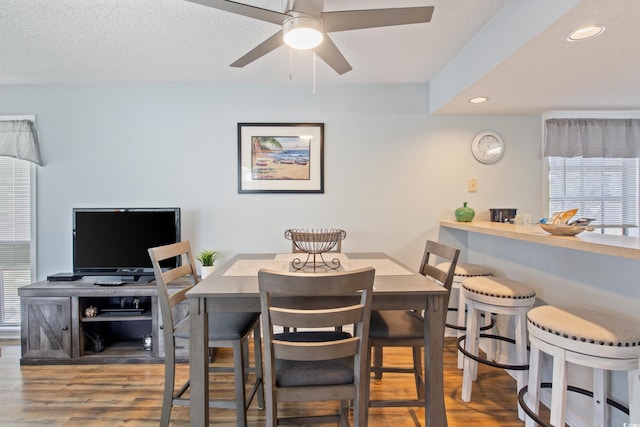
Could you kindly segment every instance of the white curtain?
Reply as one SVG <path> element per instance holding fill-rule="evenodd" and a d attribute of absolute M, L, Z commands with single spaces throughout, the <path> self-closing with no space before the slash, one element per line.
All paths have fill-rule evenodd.
<path fill-rule="evenodd" d="M 0 120 L 0 156 L 7 156 L 32 162 L 42 166 L 37 134 L 34 123 L 29 120 Z"/>
<path fill-rule="evenodd" d="M 573 157 L 594 158 L 640 158 L 640 119 L 606 119 L 584 118 L 559 118 L 546 120 L 545 149 L 545 157 L 562 157 L 569 158 Z"/>

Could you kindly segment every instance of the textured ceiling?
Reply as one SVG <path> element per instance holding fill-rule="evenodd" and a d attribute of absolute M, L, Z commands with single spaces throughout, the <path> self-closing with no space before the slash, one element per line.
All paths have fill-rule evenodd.
<path fill-rule="evenodd" d="M 325 0 L 324 11 L 433 5 L 435 9 L 431 23 L 331 33 L 331 37 L 354 69 L 341 77 L 318 58 L 316 66 L 316 84 L 365 83 L 430 83 L 431 107 L 433 113 L 533 113 L 561 109 L 640 109 L 640 33 L 640 0 L 539 0 L 533 1 L 512 0 Z M 185 82 L 204 83 L 213 82 L 309 84 L 313 75 L 313 58 L 310 52 L 291 51 L 281 47 L 241 69 L 228 67 L 231 63 L 279 30 L 278 26 L 181 0 L 0 0 L 0 85 L 35 84 L 81 84 Z M 599 38 L 578 44 L 565 42 L 566 34 L 575 27 L 602 22 L 608 30 Z M 278 11 L 285 11 L 287 0 L 243 0 L 247 4 Z M 489 96 L 490 102 L 472 106 L 465 100 L 478 95 Z"/>

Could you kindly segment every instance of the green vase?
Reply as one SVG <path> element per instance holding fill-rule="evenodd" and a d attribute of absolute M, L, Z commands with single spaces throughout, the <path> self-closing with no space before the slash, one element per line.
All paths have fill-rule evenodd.
<path fill-rule="evenodd" d="M 463 202 L 463 207 L 460 207 L 455 210 L 455 215 L 458 222 L 471 222 L 475 216 L 475 212 L 473 208 L 469 207 L 467 207 L 467 202 Z"/>

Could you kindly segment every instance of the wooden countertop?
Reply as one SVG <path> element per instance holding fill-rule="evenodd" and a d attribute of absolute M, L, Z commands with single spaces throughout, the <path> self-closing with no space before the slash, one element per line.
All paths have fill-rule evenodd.
<path fill-rule="evenodd" d="M 588 252 L 640 260 L 640 238 L 625 236 L 609 235 L 585 231 L 576 236 L 559 236 L 551 235 L 542 230 L 537 224 L 527 225 L 518 225 L 476 220 L 469 222 L 458 222 L 454 220 L 440 220 L 440 226 L 448 228 L 506 238 Z"/>

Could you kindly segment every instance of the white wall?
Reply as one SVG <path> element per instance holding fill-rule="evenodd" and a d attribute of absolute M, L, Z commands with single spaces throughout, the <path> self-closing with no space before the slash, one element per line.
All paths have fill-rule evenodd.
<path fill-rule="evenodd" d="M 466 200 L 482 216 L 489 207 L 518 207 L 537 216 L 541 211 L 540 116 L 429 116 L 427 102 L 428 94 L 426 85 L 347 85 L 319 86 L 314 96 L 309 85 L 177 85 L 0 87 L 0 114 L 36 113 L 44 166 L 38 169 L 38 194 L 37 207 L 38 279 L 52 273 L 71 270 L 71 211 L 73 207 L 113 207 L 180 206 L 183 211 L 183 237 L 191 240 L 194 251 L 209 247 L 223 251 L 227 258 L 237 252 L 289 251 L 289 242 L 283 238 L 285 228 L 340 227 L 348 232 L 343 248 L 347 251 L 385 251 L 414 267 L 418 265 L 425 239 L 437 238 L 439 218 L 449 215 Z M 325 122 L 325 194 L 237 194 L 237 126 L 238 122 Z M 474 160 L 469 149 L 474 134 L 487 129 L 499 132 L 506 141 L 506 154 L 497 165 L 482 165 Z M 467 194 L 467 178 L 479 179 L 479 193 Z"/>
<path fill-rule="evenodd" d="M 339 227 L 347 230 L 344 251 L 384 251 L 411 266 L 418 265 L 426 239 L 438 239 L 463 248 L 461 260 L 491 264 L 513 279 L 531 282 L 545 302 L 603 305 L 629 311 L 638 306 L 640 298 L 630 279 L 637 275 L 638 263 L 605 257 L 586 256 L 532 244 L 527 246 L 497 238 L 475 236 L 439 229 L 439 219 L 450 216 L 466 200 L 481 219 L 488 219 L 488 208 L 519 208 L 520 213 L 531 213 L 534 220 L 543 216 L 542 196 L 541 121 L 540 116 L 440 116 L 428 114 L 428 90 L 426 85 L 347 85 L 319 86 L 315 96 L 308 85 L 177 85 L 0 87 L 0 114 L 36 114 L 44 166 L 37 170 L 38 197 L 37 208 L 38 279 L 53 273 L 71 270 L 71 211 L 73 207 L 117 207 L 180 206 L 183 214 L 183 237 L 191 240 L 194 252 L 206 248 L 222 250 L 227 258 L 237 252 L 290 251 L 290 245 L 283 235 L 285 228 Z M 325 194 L 237 194 L 237 126 L 238 122 L 325 122 Z M 505 156 L 495 165 L 480 164 L 471 156 L 470 145 L 474 135 L 483 130 L 497 131 L 506 142 Z M 617 375 L 613 383 L 616 397 L 626 397 L 624 381 Z M 479 192 L 467 193 L 467 179 L 478 178 Z"/>

